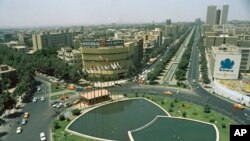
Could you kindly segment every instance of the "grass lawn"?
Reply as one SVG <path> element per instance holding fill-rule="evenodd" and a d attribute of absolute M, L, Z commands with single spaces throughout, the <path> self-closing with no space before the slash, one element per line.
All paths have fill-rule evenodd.
<path fill-rule="evenodd" d="M 177 100 L 170 97 L 162 96 L 149 95 L 145 95 L 145 97 L 155 102 L 161 106 L 167 111 L 169 112 L 171 116 L 178 117 L 183 116 L 183 112 L 186 112 L 186 117 L 189 118 L 203 121 L 212 123 L 216 125 L 219 131 L 220 141 L 229 141 L 229 126 L 230 124 L 234 124 L 235 122 L 227 117 L 219 113 L 212 110 L 211 111 L 210 113 L 205 113 L 204 111 L 204 107 L 189 102 Z M 225 124 L 226 128 L 222 128 L 222 124 Z"/>
<path fill-rule="evenodd" d="M 77 136 L 64 131 L 64 130 L 66 127 L 70 122 L 71 121 L 63 120 L 65 121 L 56 120 L 53 122 L 57 122 L 59 124 L 59 128 L 53 131 L 55 132 L 51 133 L 53 134 L 53 140 L 56 141 L 95 141 L 93 140 Z"/>
<path fill-rule="evenodd" d="M 61 86 L 58 86 L 54 84 L 51 84 L 51 93 L 53 93 L 65 90 L 66 89 Z"/>
<path fill-rule="evenodd" d="M 50 100 L 54 100 L 58 99 L 63 96 L 69 96 L 75 94 L 74 92 L 67 92 L 65 93 L 51 96 L 50 99 Z"/>

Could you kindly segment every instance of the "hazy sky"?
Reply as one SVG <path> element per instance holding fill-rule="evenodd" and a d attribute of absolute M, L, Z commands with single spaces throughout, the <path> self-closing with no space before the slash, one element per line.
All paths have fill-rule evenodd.
<path fill-rule="evenodd" d="M 0 27 L 46 26 L 49 25 L 82 25 L 99 24 L 120 23 L 131 23 L 160 22 L 164 21 L 169 18 L 174 22 L 183 21 L 194 21 L 195 18 L 199 17 L 205 21 L 207 8 L 208 5 L 217 5 L 217 8 L 222 8 L 222 4 L 229 4 L 229 10 L 228 19 L 250 20 L 250 0 L 0 0 Z"/>

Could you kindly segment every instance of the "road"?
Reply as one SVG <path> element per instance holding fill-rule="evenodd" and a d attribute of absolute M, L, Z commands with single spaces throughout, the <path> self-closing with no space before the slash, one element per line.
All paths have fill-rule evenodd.
<path fill-rule="evenodd" d="M 40 141 L 40 132 L 44 132 L 47 138 L 47 141 L 50 141 L 50 124 L 52 120 L 51 113 L 54 111 L 50 107 L 48 95 L 49 93 L 49 87 L 46 83 L 42 83 L 38 86 L 41 88 L 41 91 L 36 91 L 33 97 L 37 97 L 38 99 L 39 100 L 35 103 L 31 102 L 30 103 L 26 103 L 25 107 L 23 108 L 23 112 L 28 112 L 30 113 L 30 117 L 28 118 L 28 122 L 24 125 L 13 123 L 9 133 L 6 135 L 4 139 L 10 141 L 21 141 L 19 140 L 26 141 Z M 16 129 L 19 125 L 20 126 L 24 129 L 23 130 L 21 134 L 16 134 Z M 15 120 L 17 120 L 21 121 L 23 114 L 21 115 Z M 42 97 L 40 96 L 45 96 L 45 101 L 42 102 L 40 98 Z"/>
<path fill-rule="evenodd" d="M 210 93 L 201 86 L 198 82 L 199 82 L 198 77 L 199 79 L 199 53 L 198 46 L 195 46 L 199 43 L 200 35 L 200 34 L 197 29 L 196 33 L 193 46 L 192 47 L 192 51 L 191 58 L 190 67 L 188 71 L 188 81 L 191 87 L 193 92 L 200 96 L 201 98 L 200 100 L 205 102 L 205 103 L 210 105 L 213 109 L 227 116 L 232 118 L 237 122 L 241 124 L 250 124 L 250 120 L 247 118 L 245 114 L 250 115 L 250 111 L 249 109 L 241 110 L 233 110 L 233 105 L 231 101 L 227 100 L 216 95 Z M 193 82 L 193 80 L 194 78 L 195 82 Z"/>
<path fill-rule="evenodd" d="M 171 67 L 170 67 L 166 77 L 165 78 L 164 83 L 169 83 L 172 79 L 177 68 L 178 64 L 180 61 L 186 49 L 186 47 L 190 39 L 192 34 L 193 34 L 194 30 L 194 26 L 192 30 L 190 33 L 187 38 L 186 38 L 184 43 L 182 44 L 180 48 L 176 54 L 177 54 L 176 57 L 172 62 L 172 63 Z"/>

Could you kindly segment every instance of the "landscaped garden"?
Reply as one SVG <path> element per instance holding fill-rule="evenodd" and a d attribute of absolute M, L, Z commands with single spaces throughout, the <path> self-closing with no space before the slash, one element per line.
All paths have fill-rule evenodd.
<path fill-rule="evenodd" d="M 181 117 L 194 119 L 212 123 L 216 125 L 219 131 L 219 133 L 220 141 L 228 141 L 229 139 L 229 125 L 231 124 L 235 124 L 235 122 L 227 117 L 223 116 L 223 115 L 212 110 L 209 106 L 209 105 L 204 106 L 200 106 L 195 104 L 165 96 L 151 95 L 138 95 L 136 96 L 141 96 L 151 100 L 159 105 L 169 112 L 170 115 L 176 117 Z M 55 120 L 52 126 L 53 130 L 53 137 L 56 141 L 60 140 L 75 141 L 91 141 L 90 139 L 86 139 L 66 132 L 64 130 L 69 123 L 70 123 L 70 119 L 65 119 L 61 120 Z M 135 95 L 128 95 L 128 97 L 135 97 Z"/>

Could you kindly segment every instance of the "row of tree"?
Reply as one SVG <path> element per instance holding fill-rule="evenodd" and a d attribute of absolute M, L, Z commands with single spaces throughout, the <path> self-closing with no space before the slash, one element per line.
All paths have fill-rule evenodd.
<path fill-rule="evenodd" d="M 48 48 L 37 51 L 35 54 L 31 55 L 27 54 L 24 52 L 10 48 L 3 44 L 0 44 L 0 64 L 5 64 L 10 66 L 16 69 L 17 78 L 18 82 L 15 90 L 13 95 L 9 95 L 7 89 L 10 89 L 9 85 L 8 80 L 4 80 L 4 76 L 0 87 L 4 88 L 3 93 L 8 93 L 9 97 L 7 97 L 3 94 L 0 95 L 0 105 L 8 104 L 7 99 L 16 100 L 18 96 L 22 96 L 23 100 L 28 99 L 31 95 L 35 85 L 36 81 L 34 80 L 34 76 L 36 71 L 52 76 L 55 76 L 61 79 L 71 82 L 77 82 L 81 77 L 85 77 L 81 70 L 81 67 L 76 65 L 68 65 L 65 61 L 61 60 L 56 57 L 57 53 L 56 50 L 59 48 Z M 0 113 L 3 113 L 9 105 L 5 105 L 0 107 Z M 16 105 L 12 105 L 12 109 L 13 107 Z M 8 79 L 8 77 L 5 78 Z"/>
<path fill-rule="evenodd" d="M 199 46 L 200 54 L 201 54 L 200 61 L 201 70 L 202 78 L 203 83 L 207 84 L 211 83 L 211 81 L 208 76 L 207 60 L 206 59 L 205 49 L 204 42 L 202 38 L 200 38 Z M 199 27 L 200 32 L 201 34 L 201 30 Z"/>
<path fill-rule="evenodd" d="M 188 44 L 187 43 L 187 48 L 184 53 L 181 60 L 178 65 L 177 70 L 175 73 L 175 76 L 176 80 L 181 81 L 186 79 L 186 75 L 189 62 L 192 50 L 192 46 L 194 41 L 195 33 L 194 31 L 193 34 L 192 34 Z M 194 30 L 195 32 L 195 29 Z"/>
<path fill-rule="evenodd" d="M 170 60 L 175 54 L 178 50 L 181 45 L 184 41 L 190 32 L 191 30 L 191 28 L 188 28 L 190 29 L 186 31 L 184 35 L 180 37 L 179 42 L 178 42 L 171 47 L 167 53 L 162 59 L 163 60 L 157 63 L 155 68 L 154 69 L 154 70 L 149 73 L 148 72 L 147 78 L 150 84 L 152 84 L 157 77 L 160 73 L 161 71 L 165 69 L 165 67 Z"/>

